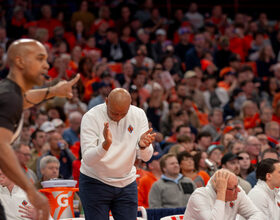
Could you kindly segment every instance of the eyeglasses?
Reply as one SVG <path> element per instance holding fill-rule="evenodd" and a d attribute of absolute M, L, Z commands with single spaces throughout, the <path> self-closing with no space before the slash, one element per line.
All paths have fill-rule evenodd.
<path fill-rule="evenodd" d="M 252 146 L 260 148 L 261 146 L 261 144 L 249 144 Z"/>
<path fill-rule="evenodd" d="M 20 153 L 24 156 L 26 157 L 30 157 L 33 156 L 29 153 L 24 153 L 20 151 L 18 152 Z"/>
<path fill-rule="evenodd" d="M 227 190 L 232 191 L 236 191 L 238 187 L 238 186 L 233 187 L 235 188 L 227 188 Z"/>

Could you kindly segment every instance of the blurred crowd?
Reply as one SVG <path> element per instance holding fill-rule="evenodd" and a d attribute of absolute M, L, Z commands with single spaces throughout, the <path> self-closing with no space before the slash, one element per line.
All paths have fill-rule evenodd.
<path fill-rule="evenodd" d="M 216 5 L 206 14 L 200 13 L 199 5 L 194 2 L 190 3 L 186 11 L 179 8 L 173 10 L 172 18 L 165 17 L 159 8 L 154 5 L 152 0 L 138 1 L 128 0 L 124 1 L 116 0 L 109 3 L 104 1 L 81 1 L 79 7 L 72 13 L 60 11 L 54 13 L 52 5 L 42 5 L 36 16 L 29 1 L 19 0 L 10 8 L 2 7 L 0 15 L 0 78 L 5 78 L 9 70 L 6 64 L 6 52 L 9 45 L 13 40 L 21 38 L 33 38 L 43 43 L 48 51 L 48 60 L 50 67 L 45 86 L 51 86 L 59 81 L 73 78 L 79 72 L 82 77 L 74 89 L 73 99 L 54 98 L 24 111 L 24 124 L 20 139 L 13 147 L 25 172 L 35 184 L 51 178 L 78 179 L 81 156 L 79 130 L 83 114 L 93 107 L 104 102 L 111 90 L 118 87 L 126 88 L 132 96 L 132 104 L 144 109 L 151 126 L 157 134 L 154 146 L 155 152 L 150 161 L 144 163 L 136 158 L 135 164 L 138 174 L 139 204 L 147 208 L 176 207 L 185 207 L 187 200 L 185 196 L 178 200 L 178 189 L 165 190 L 167 177 L 184 175 L 190 179 L 184 182 L 182 193 L 189 196 L 196 187 L 205 186 L 213 173 L 221 167 L 227 168 L 239 176 L 239 184 L 247 194 L 256 183 L 255 169 L 258 162 L 267 158 L 279 159 L 280 145 L 280 55 L 280 21 L 271 21 L 266 13 L 260 13 L 258 17 L 236 12 L 233 18 L 224 13 L 222 5 Z M 47 155 L 52 156 L 46 160 L 40 161 Z"/>

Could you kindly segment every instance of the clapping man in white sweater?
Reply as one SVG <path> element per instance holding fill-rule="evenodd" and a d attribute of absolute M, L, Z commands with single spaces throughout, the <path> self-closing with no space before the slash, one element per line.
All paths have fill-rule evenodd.
<path fill-rule="evenodd" d="M 148 128 L 148 121 L 144 111 L 136 106 L 131 105 L 131 95 L 124 89 L 117 88 L 111 91 L 105 103 L 94 107 L 87 112 L 83 117 L 81 125 L 81 142 L 82 156 L 80 180 L 80 196 L 85 214 L 87 220 L 104 220 L 109 218 L 110 209 L 115 220 L 127 220 L 136 219 L 138 202 L 137 199 L 136 170 L 134 163 L 137 154 L 143 161 L 148 161 L 151 157 L 153 153 L 153 148 L 152 143 L 155 138 L 155 134 L 151 134 L 152 130 Z"/>

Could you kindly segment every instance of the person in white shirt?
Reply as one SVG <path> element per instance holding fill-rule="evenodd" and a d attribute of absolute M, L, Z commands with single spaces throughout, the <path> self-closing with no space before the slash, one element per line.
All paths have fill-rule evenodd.
<path fill-rule="evenodd" d="M 27 207 L 31 205 L 27 199 L 27 195 L 26 194 L 21 188 L 17 186 L 3 174 L 3 173 L 0 169 L 0 198 L 1 202 L 4 207 L 5 212 L 7 220 L 20 220 L 27 219 L 22 217 L 22 212 L 21 214 L 22 208 L 19 207 Z M 33 218 L 28 218 L 31 219 Z"/>
<path fill-rule="evenodd" d="M 215 172 L 213 176 L 208 183 L 206 187 L 197 188 L 191 196 L 188 202 L 184 216 L 183 220 L 235 220 L 237 215 L 238 214 L 250 220 L 257 220 L 264 219 L 262 214 L 248 197 L 245 193 L 238 185 L 238 180 L 235 174 L 225 169 L 222 169 Z"/>
<path fill-rule="evenodd" d="M 136 170 L 134 166 L 136 155 L 144 161 L 148 161 L 151 157 L 153 153 L 153 148 L 152 143 L 155 138 L 155 133 L 151 134 L 152 130 L 148 128 L 148 121 L 144 111 L 136 106 L 131 105 L 131 95 L 124 89 L 118 88 L 111 91 L 108 97 L 105 104 L 98 105 L 89 110 L 83 117 L 81 124 L 81 142 L 82 158 L 80 172 L 79 194 L 82 202 L 86 219 L 89 220 L 109 219 L 109 209 L 115 219 L 129 220 L 136 219 L 138 202 L 137 199 Z"/>
<path fill-rule="evenodd" d="M 267 219 L 272 220 L 280 220 L 280 199 L 278 195 L 280 184 L 280 161 L 273 159 L 263 159 L 258 165 L 256 171 L 256 176 L 258 181 L 255 187 L 250 191 L 248 195 L 259 210 L 263 212 Z"/>
<path fill-rule="evenodd" d="M 29 201 L 26 193 L 18 186 L 13 183 L 10 179 L 6 177 L 4 173 L 0 169 L 0 200 L 4 208 L 7 220 L 28 220 L 26 219 L 37 220 L 38 216 L 34 208 Z M 49 220 L 53 220 L 54 219 L 50 216 L 49 215 Z"/>

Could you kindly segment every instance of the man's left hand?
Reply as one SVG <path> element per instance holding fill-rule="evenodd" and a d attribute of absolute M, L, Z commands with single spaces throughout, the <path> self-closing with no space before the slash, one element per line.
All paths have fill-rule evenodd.
<path fill-rule="evenodd" d="M 150 129 L 143 134 L 142 134 L 139 142 L 139 146 L 142 148 L 144 148 L 149 147 L 149 146 L 155 139 L 156 133 L 152 133 L 152 134 L 150 133 L 154 130 L 151 128 Z"/>

